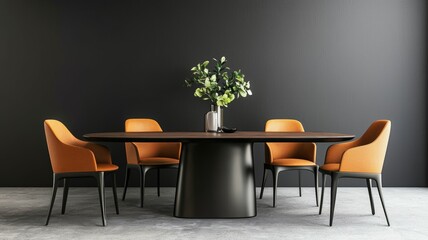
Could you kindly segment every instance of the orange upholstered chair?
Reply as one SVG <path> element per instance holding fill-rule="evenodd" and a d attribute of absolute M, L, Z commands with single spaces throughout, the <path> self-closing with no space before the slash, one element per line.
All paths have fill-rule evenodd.
<path fill-rule="evenodd" d="M 45 134 L 53 172 L 53 189 L 51 202 L 46 222 L 46 225 L 48 225 L 60 180 L 64 180 L 63 202 L 62 209 L 62 214 L 64 214 L 67 200 L 69 185 L 69 178 L 93 177 L 97 180 L 101 208 L 102 222 L 103 226 L 106 226 L 104 179 L 104 174 L 111 172 L 113 176 L 113 191 L 116 209 L 116 213 L 119 214 L 116 190 L 115 172 L 119 167 L 111 163 L 111 156 L 109 151 L 106 147 L 93 143 L 82 141 L 74 137 L 64 124 L 56 120 L 45 120 L 44 123 Z"/>
<path fill-rule="evenodd" d="M 321 214 L 325 187 L 326 175 L 330 175 L 332 180 L 331 186 L 330 221 L 330 226 L 332 226 L 335 206 L 337 189 L 340 178 L 362 178 L 366 180 L 371 206 L 373 216 L 375 212 L 371 189 L 371 180 L 375 180 L 388 226 L 390 225 L 385 206 L 382 193 L 382 186 L 381 175 L 391 129 L 391 122 L 388 120 L 378 120 L 373 123 L 359 139 L 349 142 L 332 145 L 328 148 L 324 165 L 319 168 L 322 175 L 322 189 L 320 209 L 319 214 Z"/>
<path fill-rule="evenodd" d="M 299 196 L 301 196 L 300 170 L 306 170 L 314 173 L 315 187 L 316 203 L 318 207 L 318 166 L 316 163 L 316 147 L 315 143 L 296 143 L 288 142 L 286 143 L 282 142 L 278 143 L 265 143 L 265 159 L 263 179 L 260 197 L 262 199 L 267 176 L 267 170 L 272 171 L 273 177 L 273 207 L 276 207 L 276 195 L 278 176 L 281 171 L 290 170 L 298 170 L 299 184 Z M 267 121 L 265 127 L 265 132 L 304 132 L 303 126 L 299 121 L 291 119 L 273 119 Z"/>
<path fill-rule="evenodd" d="M 160 197 L 160 168 L 178 168 L 181 148 L 181 143 L 169 142 L 163 143 L 151 143 L 133 142 L 131 143 L 125 143 L 127 162 L 127 166 L 123 196 L 122 200 L 126 199 L 125 198 L 130 175 L 130 169 L 135 168 L 139 170 L 140 174 L 140 206 L 143 207 L 144 199 L 145 173 L 151 169 L 157 169 L 157 193 Z M 125 123 L 125 132 L 162 132 L 162 128 L 160 126 L 154 119 L 128 119 Z"/>

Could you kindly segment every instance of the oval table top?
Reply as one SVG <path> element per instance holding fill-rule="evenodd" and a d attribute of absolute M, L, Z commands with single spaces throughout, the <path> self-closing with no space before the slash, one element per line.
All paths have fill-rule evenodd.
<path fill-rule="evenodd" d="M 111 132 L 89 133 L 82 136 L 87 140 L 101 142 L 199 142 L 203 141 L 210 142 L 224 142 L 228 141 L 233 142 L 333 142 L 344 141 L 353 139 L 356 135 L 324 132 L 275 132 L 253 131 L 237 131 L 233 133 L 200 132 Z"/>

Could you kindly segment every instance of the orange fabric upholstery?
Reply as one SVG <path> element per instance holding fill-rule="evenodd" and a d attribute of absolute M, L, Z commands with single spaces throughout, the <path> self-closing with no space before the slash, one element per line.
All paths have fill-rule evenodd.
<path fill-rule="evenodd" d="M 265 162 L 272 165 L 291 166 L 308 166 L 315 165 L 316 157 L 316 145 L 313 143 L 273 143 L 265 143 Z M 265 131 L 268 132 L 304 132 L 303 125 L 299 121 L 291 119 L 273 119 L 266 122 Z"/>
<path fill-rule="evenodd" d="M 340 167 L 340 164 L 335 163 L 331 163 L 329 164 L 325 164 L 320 167 L 320 169 L 328 171 L 339 171 Z"/>
<path fill-rule="evenodd" d="M 181 147 L 181 143 L 170 142 L 164 143 L 146 143 L 135 142 L 131 143 L 125 143 L 126 153 L 128 164 L 161 165 L 172 164 L 178 164 L 180 156 Z M 162 128 L 160 126 L 155 120 L 151 119 L 128 119 L 125 123 L 125 132 L 162 132 Z"/>
<path fill-rule="evenodd" d="M 336 144 L 329 147 L 327 151 L 325 165 L 320 168 L 327 170 L 325 166 L 334 163 L 339 165 L 339 169 L 329 171 L 351 172 L 374 173 L 381 173 L 387 149 L 391 128 L 391 122 L 388 120 L 379 120 L 374 122 L 360 138 L 351 142 Z"/>
<path fill-rule="evenodd" d="M 113 171 L 119 168 L 117 166 L 112 164 L 110 152 L 106 147 L 96 144 L 82 141 L 74 137 L 70 131 L 66 127 L 66 126 L 59 121 L 49 119 L 44 122 L 45 133 L 52 167 L 54 173 L 75 172 L 86 172 L 109 171 Z"/>
<path fill-rule="evenodd" d="M 317 165 L 313 162 L 307 160 L 301 159 L 291 158 L 288 158 L 284 159 L 275 159 L 275 160 L 272 164 L 272 165 L 285 166 L 313 166 Z"/>
<path fill-rule="evenodd" d="M 164 165 L 175 164 L 179 164 L 179 160 L 177 159 L 170 158 L 158 157 L 150 157 L 148 158 L 142 158 L 141 161 L 142 163 L 143 161 L 144 165 Z"/>

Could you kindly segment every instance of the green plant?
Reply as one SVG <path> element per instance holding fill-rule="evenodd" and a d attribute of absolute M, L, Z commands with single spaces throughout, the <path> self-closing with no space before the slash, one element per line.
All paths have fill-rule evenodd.
<path fill-rule="evenodd" d="M 208 67 L 210 61 L 205 61 L 190 69 L 194 77 L 190 80 L 186 79 L 185 82 L 187 87 L 197 86 L 193 95 L 204 100 L 210 100 L 214 105 L 226 107 L 236 98 L 245 97 L 252 94 L 249 81 L 245 81 L 245 77 L 241 70 L 235 71 L 231 71 L 230 68 L 225 66 L 227 61 L 224 55 L 219 61 L 213 57 L 215 64 L 214 68 L 210 70 Z"/>

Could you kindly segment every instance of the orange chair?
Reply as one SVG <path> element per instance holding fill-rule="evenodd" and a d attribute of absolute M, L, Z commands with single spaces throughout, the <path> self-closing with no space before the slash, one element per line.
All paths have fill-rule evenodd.
<path fill-rule="evenodd" d="M 149 143 L 133 142 L 131 143 L 125 143 L 127 162 L 127 166 L 124 190 L 122 200 L 125 200 L 130 174 L 130 170 L 134 168 L 138 169 L 140 173 L 140 206 L 143 207 L 144 199 L 145 175 L 149 169 L 157 169 L 157 193 L 160 197 L 160 168 L 178 168 L 181 148 L 181 143 Z M 125 132 L 162 132 L 162 129 L 156 121 L 152 119 L 128 119 L 125 123 Z"/>
<path fill-rule="evenodd" d="M 82 141 L 74 137 L 64 124 L 56 120 L 45 120 L 44 123 L 45 134 L 53 172 L 53 189 L 51 202 L 46 222 L 46 225 L 48 225 L 55 199 L 58 186 L 60 180 L 64 180 L 63 202 L 61 214 L 64 214 L 68 195 L 69 183 L 68 179 L 73 178 L 92 177 L 97 180 L 101 209 L 102 221 L 103 226 L 106 226 L 104 176 L 105 172 L 113 174 L 113 191 L 115 203 L 116 213 L 119 214 L 116 187 L 116 177 L 115 172 L 119 166 L 112 164 L 110 152 L 106 147 L 92 143 Z"/>
<path fill-rule="evenodd" d="M 271 170 L 273 175 L 273 207 L 276 207 L 276 201 L 278 176 L 281 171 L 290 170 L 298 170 L 299 184 L 299 196 L 301 196 L 301 181 L 300 170 L 306 170 L 314 173 L 315 185 L 316 204 L 318 207 L 318 166 L 316 163 L 316 147 L 315 143 L 265 143 L 265 159 L 263 179 L 260 197 L 262 199 L 267 176 L 267 170 Z M 303 126 L 299 121 L 291 119 L 273 119 L 266 122 L 265 129 L 266 132 L 304 132 Z"/>
<path fill-rule="evenodd" d="M 322 175 L 322 189 L 320 209 L 319 214 L 321 214 L 325 187 L 326 175 L 330 175 L 332 180 L 331 186 L 330 221 L 329 225 L 332 226 L 335 206 L 337 189 L 340 178 L 362 178 L 366 180 L 371 206 L 373 216 L 375 212 L 371 189 L 372 187 L 371 180 L 375 181 L 377 186 L 382 205 L 388 226 L 390 225 L 385 206 L 382 193 L 382 188 L 381 175 L 391 129 L 391 122 L 388 120 L 378 120 L 373 123 L 359 139 L 349 142 L 332 145 L 328 148 L 324 165 L 319 168 Z"/>

